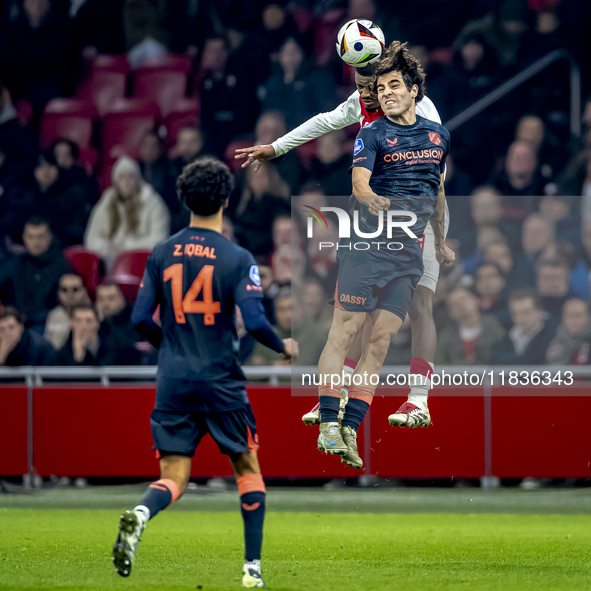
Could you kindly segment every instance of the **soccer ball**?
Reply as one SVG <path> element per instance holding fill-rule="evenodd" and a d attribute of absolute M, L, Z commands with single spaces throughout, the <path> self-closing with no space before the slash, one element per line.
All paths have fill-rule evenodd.
<path fill-rule="evenodd" d="M 385 38 L 383 33 L 379 26 L 368 20 L 353 19 L 345 24 L 338 33 L 336 46 L 337 52 L 344 62 L 354 67 L 362 67 L 373 62 L 379 58 L 385 45 Z"/>

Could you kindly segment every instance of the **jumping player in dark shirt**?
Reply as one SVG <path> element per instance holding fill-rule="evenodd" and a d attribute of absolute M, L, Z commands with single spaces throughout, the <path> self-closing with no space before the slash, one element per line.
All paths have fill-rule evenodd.
<path fill-rule="evenodd" d="M 356 433 L 371 403 L 382 365 L 392 337 L 397 333 L 407 313 L 417 284 L 423 273 L 422 253 L 416 237 L 422 237 L 427 223 L 432 224 L 437 259 L 440 264 L 451 264 L 456 256 L 444 243 L 445 196 L 443 186 L 445 158 L 449 150 L 449 133 L 442 125 L 416 115 L 416 104 L 424 95 L 424 71 L 405 45 L 395 41 L 382 56 L 374 76 L 378 101 L 385 115 L 361 129 L 355 142 L 353 162 L 351 168 L 357 233 L 353 224 L 351 238 L 342 238 L 338 246 L 339 265 L 333 321 L 327 342 L 319 361 L 320 432 L 317 445 L 322 452 L 340 454 L 349 465 L 362 467 L 356 444 Z M 346 352 L 368 316 L 371 322 L 363 331 L 362 356 L 355 369 L 343 420 L 339 427 L 340 384 L 328 383 L 326 376 L 340 376 Z M 413 222 L 405 228 L 395 227 L 388 231 L 389 219 L 394 222 Z M 399 212 L 411 212 L 409 216 Z"/>
<path fill-rule="evenodd" d="M 178 196 L 191 211 L 191 225 L 155 247 L 149 258 L 132 315 L 132 322 L 140 333 L 159 349 L 155 408 L 150 417 L 152 433 L 160 463 L 161 479 L 149 486 L 139 505 L 121 515 L 118 538 L 113 548 L 113 560 L 118 573 L 126 578 L 130 574 L 139 539 L 148 521 L 182 495 L 189 481 L 192 457 L 203 436 L 209 432 L 223 454 L 228 455 L 236 475 L 244 521 L 245 559 L 242 584 L 246 587 L 263 587 L 260 564 L 265 508 L 265 487 L 257 460 L 258 439 L 255 420 L 245 389 L 246 380 L 239 363 L 239 342 L 235 325 L 235 305 L 239 306 L 246 328 L 259 341 L 290 359 L 297 351 L 297 344 L 290 339 L 279 340 L 266 319 L 261 302 L 262 292 L 259 270 L 251 254 L 222 236 L 222 215 L 232 188 L 232 177 L 226 165 L 212 157 L 204 157 L 185 167 L 177 182 Z M 162 329 L 151 318 L 159 305 Z"/>

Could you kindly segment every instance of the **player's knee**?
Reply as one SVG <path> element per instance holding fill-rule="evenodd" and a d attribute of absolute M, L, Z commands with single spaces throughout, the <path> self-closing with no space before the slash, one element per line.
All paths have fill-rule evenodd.
<path fill-rule="evenodd" d="M 229 456 L 233 466 L 236 477 L 243 476 L 249 474 L 260 474 L 260 467 L 256 451 L 249 452 L 245 451 L 238 454 Z"/>

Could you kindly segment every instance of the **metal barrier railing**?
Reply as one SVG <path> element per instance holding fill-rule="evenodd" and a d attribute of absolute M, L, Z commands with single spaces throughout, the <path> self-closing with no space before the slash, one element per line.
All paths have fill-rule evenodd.
<path fill-rule="evenodd" d="M 31 386 L 42 386 L 44 379 L 57 380 L 61 378 L 68 380 L 83 379 L 81 380 L 95 379 L 105 386 L 109 385 L 111 380 L 128 380 L 151 381 L 156 379 L 157 366 L 111 366 L 110 367 L 0 367 L 0 380 L 22 381 Z M 504 378 L 507 386 L 509 372 L 528 374 L 548 372 L 553 376 L 570 372 L 573 378 L 582 379 L 591 379 L 591 366 L 555 366 L 437 366 L 435 373 L 441 375 L 446 374 L 451 375 L 466 374 L 479 377 L 480 381 L 471 385 L 483 386 L 501 384 L 500 377 Z M 302 375 L 317 375 L 319 369 L 315 366 L 246 366 L 242 368 L 249 381 L 268 381 L 270 385 L 275 386 L 288 381 L 295 384 Z M 409 375 L 409 366 L 383 366 L 380 377 L 385 378 L 389 375 Z"/>
<path fill-rule="evenodd" d="M 463 111 L 457 114 L 444 124 L 449 131 L 453 131 L 533 77 L 557 61 L 565 59 L 569 62 L 570 104 L 570 132 L 575 137 L 581 137 L 581 111 L 582 107 L 581 92 L 581 73 L 578 65 L 570 53 L 562 48 L 551 52 L 538 60 L 480 99 Z"/>

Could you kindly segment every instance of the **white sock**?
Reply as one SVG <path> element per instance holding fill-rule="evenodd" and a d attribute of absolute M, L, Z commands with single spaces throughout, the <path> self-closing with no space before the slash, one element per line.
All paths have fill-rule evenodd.
<path fill-rule="evenodd" d="M 420 374 L 410 374 L 410 379 L 411 389 L 408 397 L 408 401 L 416 405 L 422 405 L 427 403 L 429 389 L 431 388 L 431 380 L 425 376 Z M 428 362 L 432 369 L 434 372 L 434 363 Z"/>
<path fill-rule="evenodd" d="M 258 571 L 260 572 L 261 570 L 261 561 L 257 559 L 256 559 L 252 561 L 245 561 L 243 569 L 245 570 L 248 568 L 254 568 Z"/>
<path fill-rule="evenodd" d="M 142 517 L 144 524 L 148 522 L 150 518 L 151 514 L 150 509 L 143 505 L 139 505 L 134 508 L 134 511 L 139 513 Z"/>
<path fill-rule="evenodd" d="M 343 383 L 341 386 L 341 397 L 344 398 L 348 396 L 348 389 L 351 384 L 352 375 L 355 373 L 355 369 L 347 365 L 344 365 L 342 374 L 343 378 Z"/>

